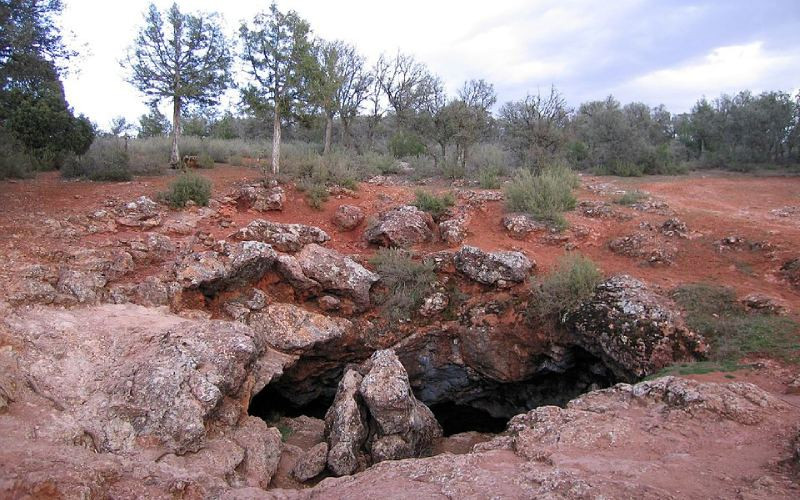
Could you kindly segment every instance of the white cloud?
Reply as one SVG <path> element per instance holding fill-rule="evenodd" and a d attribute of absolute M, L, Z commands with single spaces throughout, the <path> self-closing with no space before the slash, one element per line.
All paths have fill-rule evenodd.
<path fill-rule="evenodd" d="M 686 111 L 700 97 L 704 95 L 711 97 L 724 93 L 732 93 L 747 89 L 755 91 L 785 89 L 786 83 L 800 77 L 800 52 L 767 51 L 763 40 L 746 44 L 717 47 L 701 58 L 689 61 L 675 67 L 660 69 L 638 76 L 616 89 L 615 94 L 649 102 L 663 101 L 668 107 L 677 111 Z"/>

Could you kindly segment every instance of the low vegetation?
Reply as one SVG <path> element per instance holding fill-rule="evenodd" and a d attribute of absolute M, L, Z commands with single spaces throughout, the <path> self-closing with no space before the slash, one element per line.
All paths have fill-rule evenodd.
<path fill-rule="evenodd" d="M 81 156 L 73 156 L 66 160 L 61 169 L 61 175 L 66 178 L 82 178 L 94 181 L 108 181 L 115 182 L 128 181 L 132 179 L 129 156 L 123 145 L 117 141 L 95 141 L 87 152 Z"/>
<path fill-rule="evenodd" d="M 555 269 L 548 274 L 532 287 L 528 310 L 529 319 L 538 323 L 550 321 L 558 322 L 563 314 L 578 306 L 581 302 L 590 297 L 594 289 L 603 280 L 603 275 L 594 262 L 588 258 L 578 254 L 569 254 L 561 258 Z"/>
<path fill-rule="evenodd" d="M 436 275 L 432 264 L 413 260 L 409 252 L 401 249 L 390 249 L 382 248 L 369 260 L 381 278 L 381 283 L 386 291 L 382 299 L 382 310 L 384 315 L 391 320 L 403 320 L 410 319 L 419 308 L 427 295 L 432 292 L 432 287 L 436 280 Z"/>
<path fill-rule="evenodd" d="M 183 174 L 170 184 L 169 188 L 166 192 L 160 193 L 159 199 L 174 208 L 180 208 L 185 207 L 190 200 L 200 206 L 207 206 L 212 192 L 212 185 L 211 181 L 204 177 L 194 174 Z"/>
<path fill-rule="evenodd" d="M 618 198 L 614 200 L 615 203 L 626 206 L 630 206 L 640 202 L 647 199 L 648 195 L 642 191 L 634 190 L 632 191 L 627 191 Z"/>
<path fill-rule="evenodd" d="M 579 184 L 579 180 L 576 174 L 566 165 L 560 163 L 547 166 L 534 173 L 526 169 L 518 170 L 505 189 L 508 211 L 525 213 L 540 221 L 548 223 L 555 228 L 562 229 L 566 227 L 567 223 L 562 213 L 574 209 L 576 205 L 576 199 L 572 192 Z"/>
<path fill-rule="evenodd" d="M 743 305 L 737 301 L 734 291 L 730 288 L 708 284 L 688 284 L 677 288 L 673 294 L 673 298 L 684 311 L 688 327 L 705 337 L 712 348 L 708 359 L 723 368 L 734 366 L 744 357 L 755 354 L 762 354 L 791 361 L 799 361 L 800 345 L 797 336 L 800 325 L 788 317 L 746 311 Z"/>
<path fill-rule="evenodd" d="M 431 214 L 436 221 L 447 212 L 447 210 L 455 204 L 455 198 L 452 193 L 444 193 L 439 195 L 418 189 L 415 193 L 415 200 L 412 204 L 420 209 Z"/>

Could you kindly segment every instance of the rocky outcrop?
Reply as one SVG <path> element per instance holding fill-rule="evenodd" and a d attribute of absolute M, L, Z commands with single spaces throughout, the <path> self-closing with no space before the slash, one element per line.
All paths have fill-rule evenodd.
<path fill-rule="evenodd" d="M 373 220 L 369 224 L 365 230 L 364 237 L 368 242 L 387 247 L 406 247 L 429 241 L 433 238 L 436 226 L 430 214 L 410 205 L 405 205 L 381 213 Z"/>
<path fill-rule="evenodd" d="M 340 231 L 349 231 L 354 229 L 360 225 L 364 221 L 365 217 L 364 211 L 360 207 L 351 205 L 340 205 L 335 212 L 332 218 L 333 223 Z"/>
<path fill-rule="evenodd" d="M 382 461 L 424 456 L 430 453 L 435 439 L 442 436 L 442 430 L 431 411 L 414 397 L 405 369 L 392 350 L 381 350 L 375 352 L 360 368 L 363 376 L 355 370 L 348 370 L 341 381 L 333 404 L 326 415 L 326 437 L 331 451 L 328 456 L 328 468 L 336 475 L 351 474 L 359 467 L 359 455 L 366 451 L 374 463 Z M 368 441 L 367 427 L 370 429 Z"/>
<path fill-rule="evenodd" d="M 378 281 L 379 277 L 350 258 L 339 253 L 334 250 L 325 248 L 315 244 L 308 244 L 296 257 L 305 276 L 319 283 L 324 291 L 332 292 L 351 299 L 359 308 L 364 309 L 370 304 L 370 290 L 373 284 Z"/>
<path fill-rule="evenodd" d="M 311 243 L 322 244 L 330 240 L 330 236 L 324 231 L 317 227 L 300 224 L 287 224 L 268 221 L 261 219 L 256 219 L 232 235 L 232 239 L 242 241 L 259 241 L 269 244 L 279 252 L 297 252 L 304 246 Z"/>
<path fill-rule="evenodd" d="M 368 436 L 366 411 L 363 404 L 359 390 L 363 377 L 356 370 L 347 370 L 339 383 L 334 402 L 325 415 L 325 436 L 329 449 L 327 460 L 328 469 L 337 476 L 353 474 L 359 466 L 359 455 Z"/>
<path fill-rule="evenodd" d="M 321 474 L 324 470 L 327 463 L 328 449 L 328 443 L 322 442 L 307 450 L 299 459 L 296 463 L 292 471 L 292 475 L 301 482 L 307 481 Z"/>
<path fill-rule="evenodd" d="M 618 254 L 636 258 L 642 258 L 647 264 L 654 265 L 671 265 L 674 261 L 677 254 L 677 248 L 673 245 L 660 240 L 649 234 L 641 232 L 637 232 L 632 234 L 613 239 L 608 244 L 609 249 L 613 252 Z"/>
<path fill-rule="evenodd" d="M 517 239 L 523 239 L 531 233 L 538 232 L 542 232 L 547 230 L 547 225 L 537 221 L 525 214 L 508 214 L 503 217 L 501 222 L 510 237 Z"/>
<path fill-rule="evenodd" d="M 446 219 L 442 220 L 439 224 L 440 237 L 444 242 L 454 246 L 462 243 L 467 237 L 467 227 L 471 218 L 468 213 L 462 211 Z"/>
<path fill-rule="evenodd" d="M 457 270 L 474 281 L 487 285 L 506 287 L 524 281 L 535 266 L 534 262 L 530 261 L 525 255 L 520 252 L 503 251 L 497 252 L 485 252 L 478 248 L 471 246 L 464 246 L 454 254 L 454 265 Z"/>
<path fill-rule="evenodd" d="M 619 275 L 609 279 L 597 286 L 592 297 L 583 303 L 574 311 L 566 314 L 565 323 L 578 345 L 600 358 L 622 379 L 632 380 L 652 374 L 660 369 L 678 361 L 702 358 L 707 349 L 703 338 L 687 329 L 676 306 L 669 300 L 656 294 L 643 283 L 627 275 Z"/>
<path fill-rule="evenodd" d="M 139 441 L 146 441 L 178 454 L 202 448 L 214 429 L 235 425 L 246 412 L 246 402 L 252 387 L 266 385 L 292 359 L 266 347 L 258 334 L 241 323 L 218 321 L 190 321 L 156 310 L 130 305 L 106 305 L 94 308 L 69 311 L 40 308 L 6 318 L 5 324 L 14 335 L 30 347 L 21 355 L 26 374 L 36 391 L 66 412 L 91 436 L 94 449 L 104 452 L 131 452 Z"/>
<path fill-rule="evenodd" d="M 135 200 L 121 206 L 116 209 L 117 218 L 115 220 L 117 225 L 134 228 L 151 229 L 161 225 L 163 221 L 163 217 L 159 210 L 158 204 L 151 199 L 145 196 L 141 196 Z"/>
<path fill-rule="evenodd" d="M 233 197 L 239 209 L 252 209 L 260 212 L 278 210 L 282 210 L 285 202 L 285 193 L 282 187 L 275 184 L 265 187 L 263 183 L 257 183 L 242 187 Z"/>
<path fill-rule="evenodd" d="M 270 304 L 257 313 L 250 314 L 248 324 L 261 334 L 261 338 L 268 344 L 274 348 L 287 353 L 299 354 L 307 352 L 321 344 L 333 342 L 344 336 L 351 327 L 350 321 L 340 318 L 330 317 L 308 311 L 292 304 Z"/>
<path fill-rule="evenodd" d="M 394 352 L 389 349 L 375 352 L 365 364 L 366 373 L 360 385 L 360 393 L 366 406 L 375 431 L 367 444 L 374 462 L 424 456 L 430 453 L 434 440 L 442 435 L 442 430 L 429 408 L 417 400 L 412 393 L 407 373 Z"/>
<path fill-rule="evenodd" d="M 216 250 L 189 254 L 177 263 L 176 280 L 184 289 L 196 289 L 210 295 L 232 286 L 254 282 L 260 279 L 272 266 L 277 256 L 276 252 L 266 243 L 255 241 L 244 241 L 231 244 L 223 241 Z"/>

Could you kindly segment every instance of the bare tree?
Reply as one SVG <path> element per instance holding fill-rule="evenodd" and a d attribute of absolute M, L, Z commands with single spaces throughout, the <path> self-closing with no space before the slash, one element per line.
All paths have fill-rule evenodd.
<path fill-rule="evenodd" d="M 398 120 L 402 125 L 406 125 L 412 115 L 426 104 L 431 96 L 431 92 L 442 84 L 430 73 L 425 65 L 417 61 L 411 56 L 398 52 L 394 57 L 380 56 L 375 66 L 375 77 L 381 90 L 395 113 Z"/>
<path fill-rule="evenodd" d="M 132 50 L 122 64 L 132 70 L 128 80 L 155 103 L 164 99 L 172 99 L 173 105 L 172 146 L 170 164 L 176 167 L 180 160 L 178 143 L 181 129 L 180 123 L 182 110 L 189 105 L 207 106 L 216 104 L 218 98 L 231 83 L 230 70 L 231 59 L 228 41 L 223 34 L 216 13 L 186 14 L 181 12 L 175 3 L 166 13 L 166 21 L 153 3 L 145 16 L 145 24 L 139 31 Z"/>

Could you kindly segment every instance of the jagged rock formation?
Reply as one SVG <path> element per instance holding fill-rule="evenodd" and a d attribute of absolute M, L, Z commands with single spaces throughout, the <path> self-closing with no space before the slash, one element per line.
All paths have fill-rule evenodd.
<path fill-rule="evenodd" d="M 436 226 L 430 214 L 410 205 L 405 205 L 381 213 L 372 221 L 368 225 L 364 233 L 364 237 L 368 242 L 387 247 L 408 247 L 418 243 L 430 241 L 435 233 Z"/>
<path fill-rule="evenodd" d="M 207 294 L 213 294 L 228 287 L 255 282 L 268 271 L 273 264 L 277 255 L 270 245 L 256 241 L 246 241 L 230 244 L 223 241 L 216 250 L 189 254 L 177 264 L 176 273 L 176 280 L 185 290 L 197 289 Z"/>
<path fill-rule="evenodd" d="M 370 303 L 370 290 L 373 284 L 378 281 L 379 277 L 348 257 L 342 255 L 334 250 L 328 249 L 315 244 L 308 244 L 296 257 L 304 275 L 320 284 L 323 290 L 339 294 L 352 300 L 359 308 L 366 308 Z"/>
<path fill-rule="evenodd" d="M 702 357 L 708 349 L 702 337 L 688 330 L 676 308 L 669 300 L 654 293 L 643 283 L 627 275 L 613 277 L 598 285 L 592 297 L 566 316 L 565 323 L 580 346 L 598 357 L 623 380 L 633 380 L 656 372 L 660 369 L 677 361 Z"/>
<path fill-rule="evenodd" d="M 471 279 L 483 284 L 504 287 L 524 281 L 535 266 L 522 252 L 512 252 L 504 251 L 487 253 L 475 247 L 466 245 L 454 254 L 454 264 L 456 269 Z"/>
<path fill-rule="evenodd" d="M 330 240 L 330 236 L 324 231 L 317 227 L 300 224 L 287 224 L 268 221 L 261 219 L 256 219 L 232 235 L 233 239 L 241 241 L 259 241 L 269 244 L 279 252 L 297 252 L 309 243 L 323 244 Z"/>

